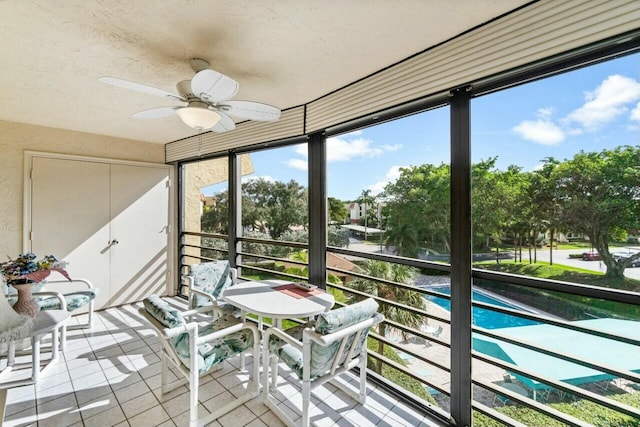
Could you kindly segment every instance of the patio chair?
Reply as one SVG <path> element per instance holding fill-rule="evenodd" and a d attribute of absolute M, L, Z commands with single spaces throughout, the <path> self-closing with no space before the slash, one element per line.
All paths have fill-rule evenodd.
<path fill-rule="evenodd" d="M 219 310 L 217 306 L 210 305 L 182 312 L 173 308 L 161 298 L 154 294 L 143 300 L 144 307 L 140 308 L 140 312 L 154 328 L 161 339 L 162 346 L 161 363 L 161 392 L 165 394 L 187 382 L 190 390 L 190 427 L 207 424 L 255 397 L 259 394 L 260 337 L 257 327 L 251 323 L 245 323 L 230 314 L 223 315 L 204 327 L 200 327 L 198 322 L 185 322 L 186 317 L 213 310 Z M 247 391 L 203 418 L 198 418 L 198 404 L 199 378 L 211 372 L 223 361 L 250 350 L 253 356 L 252 383 L 247 384 Z M 185 378 L 168 383 L 169 371 L 169 361 Z"/>
<path fill-rule="evenodd" d="M 94 307 L 94 302 L 96 297 L 99 293 L 99 289 L 95 288 L 89 280 L 81 279 L 72 279 L 71 283 L 78 283 L 84 288 L 86 285 L 86 289 L 74 290 L 66 292 L 59 292 L 58 290 L 70 285 L 69 280 L 46 280 L 34 286 L 32 296 L 37 302 L 41 310 L 65 310 L 71 313 L 75 312 L 86 306 L 88 315 L 87 322 L 73 326 L 63 325 L 60 332 L 60 348 L 64 351 L 66 347 L 66 331 L 69 329 L 91 329 L 93 325 Z M 17 301 L 17 295 L 15 289 L 8 285 L 5 290 L 8 302 L 12 305 Z M 60 283 L 61 287 L 54 290 L 46 287 Z"/>
<path fill-rule="evenodd" d="M 228 261 L 220 260 L 191 265 L 189 268 L 189 274 L 183 275 L 183 279 L 188 282 L 189 308 L 192 309 L 209 305 L 217 306 L 222 309 L 224 313 L 229 314 L 239 315 L 239 311 L 236 308 L 221 301 L 220 298 L 225 289 L 237 283 L 237 269 L 231 268 Z"/>
<path fill-rule="evenodd" d="M 63 297 L 66 302 L 66 310 L 72 313 L 77 311 L 84 307 L 87 307 L 87 322 L 75 326 L 67 327 L 67 329 L 91 329 L 93 325 L 95 299 L 99 294 L 100 290 L 94 287 L 89 280 L 81 278 L 71 279 L 71 284 L 80 284 L 84 288 L 82 289 L 65 292 L 59 292 Z M 32 293 L 33 296 L 38 297 L 38 304 L 42 310 L 58 310 L 62 309 L 59 297 L 48 295 L 47 290 L 47 285 L 61 284 L 61 287 L 55 288 L 62 290 L 70 285 L 69 280 L 47 280 L 43 288 L 38 291 Z"/>
<path fill-rule="evenodd" d="M 300 325 L 284 331 L 274 327 L 269 328 L 264 334 L 263 342 L 266 343 L 263 348 L 263 391 L 264 403 L 284 422 L 289 426 L 294 425 L 293 420 L 277 406 L 279 402 L 269 393 L 269 376 L 268 361 L 271 361 L 272 386 L 275 390 L 279 360 L 284 362 L 297 376 L 302 382 L 302 413 L 301 426 L 309 427 L 309 418 L 311 394 L 312 389 L 345 373 L 355 367 L 359 366 L 359 392 L 357 393 L 337 381 L 331 383 L 359 402 L 364 404 L 366 399 L 366 373 L 367 351 L 366 340 L 371 327 L 383 321 L 384 315 L 377 313 L 378 305 L 371 297 L 361 302 L 320 314 L 314 324 Z"/>

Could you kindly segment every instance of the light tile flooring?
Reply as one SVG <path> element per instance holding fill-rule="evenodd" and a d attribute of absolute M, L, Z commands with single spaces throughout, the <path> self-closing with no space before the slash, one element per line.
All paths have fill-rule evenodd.
<path fill-rule="evenodd" d="M 59 362 L 47 367 L 39 384 L 10 389 L 8 393 L 4 426 L 165 426 L 188 426 L 188 390 L 185 385 L 163 396 L 160 391 L 160 345 L 152 330 L 139 315 L 137 305 L 128 305 L 97 312 L 93 330 L 69 330 L 66 349 Z M 443 425 L 401 403 L 369 383 L 367 387 L 369 392 L 366 406 L 361 406 L 331 385 L 320 387 L 314 391 L 311 419 L 313 426 L 439 426 Z M 237 370 L 237 359 L 233 359 L 213 374 L 203 377 L 199 397 L 201 414 L 205 414 L 231 399 L 245 388 L 250 376 Z M 253 427 L 265 426 L 274 427 L 284 425 L 257 397 L 209 425 L 228 427 L 244 426 Z M 289 414 L 299 417 L 301 400 L 297 388 L 285 379 L 291 373 L 281 366 L 279 385 L 276 396 Z M 16 376 L 29 377 L 30 370 L 24 370 L 10 373 Z M 248 367 L 252 362 L 251 357 L 247 357 Z M 173 300 L 177 304 L 182 304 L 182 300 Z"/>

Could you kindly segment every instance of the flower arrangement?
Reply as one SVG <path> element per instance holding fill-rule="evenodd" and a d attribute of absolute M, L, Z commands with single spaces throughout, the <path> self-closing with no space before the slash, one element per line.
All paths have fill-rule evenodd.
<path fill-rule="evenodd" d="M 9 260 L 0 264 L 0 272 L 4 277 L 8 285 L 18 284 L 22 282 L 40 282 L 46 279 L 53 270 L 61 274 L 71 282 L 71 278 L 65 268 L 68 263 L 59 261 L 52 255 L 48 255 L 38 261 L 34 253 L 21 253 L 17 258 L 13 259 L 9 258 Z"/>

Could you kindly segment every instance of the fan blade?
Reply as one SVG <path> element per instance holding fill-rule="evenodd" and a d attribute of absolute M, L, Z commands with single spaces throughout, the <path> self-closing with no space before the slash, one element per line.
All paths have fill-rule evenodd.
<path fill-rule="evenodd" d="M 182 107 L 161 107 L 157 108 L 141 111 L 133 115 L 134 118 L 153 119 L 165 117 L 172 115 L 177 109 L 184 108 Z"/>
<path fill-rule="evenodd" d="M 216 111 L 221 115 L 221 119 L 211 130 L 214 132 L 219 133 L 229 131 L 235 129 L 235 124 L 233 120 L 227 115 L 220 111 Z"/>
<path fill-rule="evenodd" d="M 259 121 L 274 121 L 280 119 L 281 112 L 278 108 L 265 104 L 249 101 L 227 101 L 217 106 L 217 107 L 228 114 L 236 117 Z"/>
<path fill-rule="evenodd" d="M 191 81 L 191 88 L 193 93 L 198 97 L 208 102 L 217 102 L 229 99 L 233 97 L 237 93 L 239 86 L 238 82 L 222 74 L 210 69 L 198 71 Z"/>
<path fill-rule="evenodd" d="M 98 80 L 104 83 L 110 84 L 116 86 L 148 94 L 180 101 L 186 102 L 186 100 L 180 96 L 176 94 L 151 86 L 112 77 L 100 77 Z"/>

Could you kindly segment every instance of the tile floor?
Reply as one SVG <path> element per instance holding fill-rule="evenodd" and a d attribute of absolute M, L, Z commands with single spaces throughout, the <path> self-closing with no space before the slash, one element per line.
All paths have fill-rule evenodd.
<path fill-rule="evenodd" d="M 160 345 L 152 330 L 139 315 L 137 305 L 128 305 L 97 312 L 93 330 L 69 330 L 66 349 L 58 362 L 47 367 L 39 384 L 12 388 L 8 392 L 4 426 L 135 426 L 188 426 L 188 391 L 185 385 L 163 396 L 160 391 Z M 438 426 L 443 425 L 401 403 L 369 383 L 369 392 L 366 407 L 358 404 L 331 385 L 319 387 L 314 393 L 311 417 L 313 426 Z M 200 389 L 200 412 L 205 413 L 232 398 L 246 386 L 250 376 L 237 370 L 237 359 L 233 359 L 213 374 L 203 377 Z M 213 422 L 212 426 L 232 427 L 241 426 L 255 427 L 262 426 L 274 427 L 283 425 L 258 397 Z M 287 370 L 282 367 L 277 396 L 289 413 L 299 417 L 300 400 L 296 387 L 286 382 Z M 26 369 L 9 374 L 28 378 L 30 371 Z M 252 362 L 251 357 L 247 357 L 248 367 Z M 183 304 L 181 300 L 173 300 L 177 304 Z"/>

